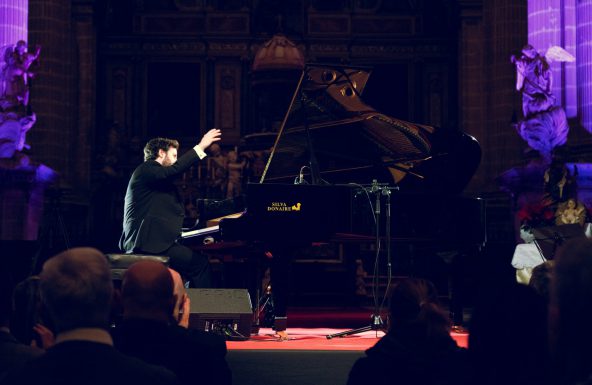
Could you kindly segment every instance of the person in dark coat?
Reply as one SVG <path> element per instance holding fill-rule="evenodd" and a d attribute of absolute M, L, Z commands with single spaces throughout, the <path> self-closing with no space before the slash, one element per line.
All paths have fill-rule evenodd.
<path fill-rule="evenodd" d="M 164 368 L 150 365 L 132 357 L 127 356 L 114 349 L 112 339 L 108 331 L 109 319 L 113 286 L 109 267 L 106 256 L 97 250 L 90 248 L 73 248 L 49 259 L 44 265 L 40 277 L 40 292 L 44 308 L 56 329 L 56 343 L 43 355 L 26 363 L 22 369 L 9 372 L 1 384 L 76 385 L 80 384 L 93 385 L 115 384 L 128 385 L 132 383 L 162 385 L 177 384 L 176 376 Z"/>
<path fill-rule="evenodd" d="M 481 385 L 547 385 L 555 383 L 550 381 L 547 324 L 547 301 L 531 287 L 514 282 L 505 284 L 500 284 L 495 287 L 485 287 L 480 290 L 472 314 L 469 330 L 469 354 L 474 375 L 474 383 Z M 511 329 L 511 336 L 507 333 Z"/>
<path fill-rule="evenodd" d="M 391 384 L 404 385 L 429 385 L 433 384 L 444 385 L 459 385 L 468 384 L 468 361 L 465 349 L 459 348 L 456 343 L 450 336 L 450 320 L 437 303 L 437 298 L 434 286 L 426 280 L 410 278 L 400 282 L 393 288 L 389 310 L 389 329 L 386 335 L 371 348 L 366 351 L 366 356 L 357 360 L 349 373 L 347 385 L 360 385 L 364 384 L 381 385 Z"/>
<path fill-rule="evenodd" d="M 549 333 L 552 358 L 552 366 L 554 370 L 553 383 L 561 385 L 592 385 L 592 330 L 590 326 L 592 322 L 592 239 L 584 238 L 574 238 L 562 244 L 555 258 L 554 275 L 551 281 L 551 296 L 549 312 Z"/>
<path fill-rule="evenodd" d="M 173 290 L 173 279 L 171 273 L 163 264 L 153 261 L 141 261 L 133 264 L 125 273 L 122 284 L 123 322 L 115 327 L 112 333 L 116 348 L 125 353 L 139 358 L 149 363 L 166 367 L 175 373 L 183 384 L 230 385 L 233 379 L 225 358 L 227 351 L 224 339 L 216 334 L 181 327 L 173 316 L 177 302 Z"/>
<path fill-rule="evenodd" d="M 144 162 L 136 168 L 131 177 L 126 191 L 123 226 L 123 231 L 119 244 L 120 249 L 126 253 L 164 255 L 169 257 L 171 266 L 182 274 L 193 287 L 211 287 L 211 276 L 208 258 L 177 242 L 181 234 L 184 215 L 184 206 L 174 180 L 185 172 L 196 162 L 206 156 L 204 151 L 213 143 L 220 140 L 220 130 L 212 129 L 205 134 L 197 145 L 177 159 L 178 141 L 165 138 L 156 138 L 149 140 L 144 149 Z"/>
<path fill-rule="evenodd" d="M 27 362 L 43 354 L 43 350 L 38 348 L 29 346 L 22 343 L 11 333 L 9 321 L 12 309 L 12 289 L 11 278 L 6 270 L 0 273 L 0 380 L 9 370 L 22 367 Z"/>

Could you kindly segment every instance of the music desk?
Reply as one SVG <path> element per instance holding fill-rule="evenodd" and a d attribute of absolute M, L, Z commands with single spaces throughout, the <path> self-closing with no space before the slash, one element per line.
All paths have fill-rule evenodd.
<path fill-rule="evenodd" d="M 533 268 L 546 261 L 546 260 L 541 254 L 537 246 L 534 242 L 529 243 L 518 244 L 515 249 L 511 264 L 516 270 L 516 279 L 518 283 L 527 284 L 529 283 Z M 587 238 L 592 238 L 592 223 L 585 223 L 585 234 Z"/>

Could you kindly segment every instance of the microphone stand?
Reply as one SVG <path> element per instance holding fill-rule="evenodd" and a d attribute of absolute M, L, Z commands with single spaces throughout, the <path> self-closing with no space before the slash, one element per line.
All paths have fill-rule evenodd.
<path fill-rule="evenodd" d="M 361 333 L 372 330 L 378 331 L 385 329 L 385 324 L 380 314 L 384 299 L 379 306 L 378 298 L 379 274 L 380 238 L 380 224 L 381 208 L 380 206 L 381 196 L 386 196 L 386 213 L 385 232 L 387 247 L 387 274 L 388 280 L 386 289 L 383 298 L 386 298 L 390 285 L 392 276 L 390 228 L 391 216 L 391 190 L 398 190 L 398 187 L 390 187 L 379 184 L 374 179 L 372 185 L 367 191 L 375 194 L 376 200 L 374 210 L 376 227 L 375 236 L 375 241 L 376 257 L 374 269 L 373 285 L 374 311 L 371 317 L 370 325 L 364 327 L 328 335 L 325 338 L 330 339 L 337 337 L 341 337 Z"/>

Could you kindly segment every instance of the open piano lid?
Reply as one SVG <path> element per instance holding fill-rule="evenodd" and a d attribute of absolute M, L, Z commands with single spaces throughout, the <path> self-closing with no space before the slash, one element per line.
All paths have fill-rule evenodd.
<path fill-rule="evenodd" d="M 363 102 L 361 95 L 370 75 L 370 68 L 307 64 L 304 69 L 280 128 L 260 182 L 273 183 L 292 183 L 302 166 L 310 166 L 310 150 L 314 152 L 322 180 L 329 183 L 369 183 L 373 178 L 385 183 L 398 183 L 410 172 L 421 176 L 416 178 L 404 178 L 410 189 L 445 191 L 455 193 L 462 191 L 474 173 L 479 163 L 481 154 L 480 147 L 475 139 L 459 131 L 441 129 L 400 120 L 380 113 Z"/>

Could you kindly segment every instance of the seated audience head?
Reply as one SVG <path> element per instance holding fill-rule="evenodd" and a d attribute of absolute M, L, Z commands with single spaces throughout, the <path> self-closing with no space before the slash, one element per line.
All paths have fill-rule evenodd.
<path fill-rule="evenodd" d="M 428 337 L 447 336 L 450 329 L 450 322 L 449 318 L 438 303 L 437 291 L 434 285 L 430 282 L 423 279 L 409 278 L 399 282 L 394 286 L 390 296 L 389 319 L 390 322 L 389 327 L 390 331 L 413 329 L 422 333 L 424 337 Z"/>
<path fill-rule="evenodd" d="M 8 327 L 11 314 L 12 310 L 12 284 L 11 277 L 7 270 L 2 269 L 0 272 L 0 327 Z"/>
<path fill-rule="evenodd" d="M 537 293 L 548 302 L 550 294 L 549 295 L 551 280 L 553 274 L 554 264 L 554 260 L 550 260 L 536 266 L 532 271 L 532 274 L 528 285 Z"/>
<path fill-rule="evenodd" d="M 107 328 L 108 326 L 113 287 L 110 269 L 106 257 L 100 251 L 93 248 L 74 248 L 63 252 L 51 258 L 44 264 L 40 277 L 40 292 L 42 303 L 58 334 L 62 332 L 78 328 Z"/>
<path fill-rule="evenodd" d="M 432 283 L 424 279 L 409 278 L 397 282 L 390 293 L 389 320 L 389 332 L 367 351 L 365 357 L 359 358 L 350 371 L 347 384 L 352 385 L 372 384 L 379 385 L 395 384 L 402 385 L 420 384 L 425 385 L 466 385 L 468 379 L 466 352 L 458 347 L 450 335 L 450 322 L 448 316 L 438 304 L 437 291 Z"/>
<path fill-rule="evenodd" d="M 37 323 L 41 322 L 41 308 L 39 288 L 40 281 L 38 276 L 30 276 L 23 281 L 17 284 L 13 293 L 13 313 L 10 321 L 12 334 L 21 342 L 29 345 L 35 336 L 33 328 Z M 50 327 L 45 319 L 42 323 Z"/>
<path fill-rule="evenodd" d="M 555 274 L 552 282 L 550 310 L 549 314 L 551 345 L 553 354 L 556 361 L 559 379 L 564 383 L 574 383 L 588 380 L 592 374 L 592 331 L 590 327 L 592 320 L 592 240 L 584 238 L 578 238 L 566 242 L 560 249 L 555 259 Z"/>
<path fill-rule="evenodd" d="M 477 384 L 546 384 L 548 364 L 547 323 L 547 309 L 545 300 L 530 287 L 514 282 L 507 285 L 501 284 L 493 290 L 481 291 L 471 317 L 469 340 L 469 349 Z"/>
<path fill-rule="evenodd" d="M 146 260 L 137 262 L 131 265 L 125 273 L 123 278 L 121 290 L 124 318 L 144 318 L 160 320 L 169 322 L 172 314 L 175 303 L 173 292 L 173 279 L 167 267 L 159 262 Z"/>

